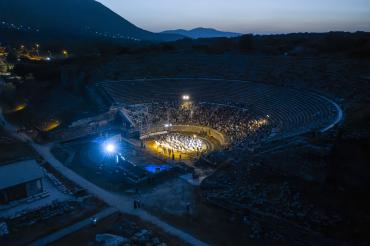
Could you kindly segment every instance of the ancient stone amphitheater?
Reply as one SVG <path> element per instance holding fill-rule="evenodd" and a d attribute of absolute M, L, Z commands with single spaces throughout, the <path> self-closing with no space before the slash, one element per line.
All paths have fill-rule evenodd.
<path fill-rule="evenodd" d="M 306 133 L 311 131 L 324 132 L 332 128 L 342 120 L 343 114 L 341 108 L 332 100 L 322 95 L 307 90 L 275 86 L 267 84 L 247 81 L 215 79 L 193 78 L 167 78 L 161 79 L 122 80 L 118 81 L 104 81 L 99 84 L 115 102 L 124 105 L 128 105 L 180 99 L 182 95 L 187 94 L 191 96 L 191 99 L 201 102 L 220 103 L 232 102 L 237 103 L 242 103 L 261 116 L 269 115 L 271 121 L 278 126 L 276 131 L 272 139 L 283 138 Z"/>

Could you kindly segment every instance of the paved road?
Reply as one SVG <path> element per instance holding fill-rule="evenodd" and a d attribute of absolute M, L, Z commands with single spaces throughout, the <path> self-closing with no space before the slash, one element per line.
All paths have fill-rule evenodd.
<path fill-rule="evenodd" d="M 26 142 L 32 146 L 38 154 L 44 158 L 49 163 L 60 173 L 83 188 L 103 201 L 110 206 L 116 208 L 123 213 L 130 214 L 138 217 L 159 227 L 166 232 L 181 239 L 191 245 L 202 246 L 209 245 L 196 238 L 190 234 L 179 229 L 169 224 L 155 216 L 143 210 L 133 208 L 133 202 L 132 198 L 120 194 L 116 194 L 105 190 L 91 182 L 87 180 L 65 166 L 54 157 L 50 150 L 50 145 L 41 145 L 34 143 L 32 139 L 25 134 L 17 132 L 17 128 L 5 120 L 2 113 L 1 108 L 0 109 L 0 122 L 11 135 L 22 141 Z"/>
<path fill-rule="evenodd" d="M 107 217 L 118 211 L 116 208 L 107 208 L 89 218 L 88 218 L 77 223 L 67 227 L 60 230 L 35 241 L 28 246 L 42 246 L 47 245 L 60 239 L 70 234 L 78 231 L 86 227 L 91 225 L 91 217 L 94 217 L 98 219 L 98 221 Z"/>

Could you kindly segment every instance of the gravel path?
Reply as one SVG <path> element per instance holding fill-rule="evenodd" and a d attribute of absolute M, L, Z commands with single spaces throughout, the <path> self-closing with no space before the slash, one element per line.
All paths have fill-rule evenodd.
<path fill-rule="evenodd" d="M 169 224 L 155 216 L 143 210 L 133 208 L 133 199 L 127 196 L 115 194 L 105 190 L 87 180 L 65 166 L 54 157 L 50 150 L 50 145 L 41 145 L 34 143 L 32 139 L 25 134 L 17 132 L 17 128 L 6 121 L 3 115 L 0 107 L 0 123 L 8 133 L 20 140 L 26 142 L 32 146 L 36 152 L 40 155 L 61 174 L 85 189 L 90 193 L 102 200 L 110 206 L 117 209 L 123 213 L 130 214 L 138 217 L 159 227 L 166 232 L 181 239 L 191 245 L 202 246 L 209 245 L 196 238 L 190 234 L 179 229 Z"/>

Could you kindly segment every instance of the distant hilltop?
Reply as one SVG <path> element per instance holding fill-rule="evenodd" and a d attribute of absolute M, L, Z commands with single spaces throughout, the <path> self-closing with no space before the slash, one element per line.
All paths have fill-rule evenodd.
<path fill-rule="evenodd" d="M 231 37 L 237 37 L 243 35 L 242 33 L 228 32 L 221 31 L 211 28 L 204 28 L 200 27 L 190 30 L 186 30 L 182 29 L 163 31 L 162 34 L 174 34 L 183 36 L 194 39 L 203 38 L 211 38 L 226 37 L 230 38 Z"/>

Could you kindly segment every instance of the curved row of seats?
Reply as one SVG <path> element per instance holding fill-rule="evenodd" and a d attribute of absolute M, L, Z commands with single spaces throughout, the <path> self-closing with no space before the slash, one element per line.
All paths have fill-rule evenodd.
<path fill-rule="evenodd" d="M 107 81 L 100 83 L 106 91 L 117 103 L 121 103 L 125 105 L 146 103 L 155 101 L 176 100 L 181 99 L 182 94 L 189 94 L 193 100 L 208 102 L 215 102 L 219 103 L 230 102 L 240 102 L 246 104 L 248 109 L 252 111 L 257 115 L 264 116 L 269 115 L 272 122 L 276 126 L 279 131 L 276 137 L 299 134 L 307 132 L 313 129 L 318 129 L 323 128 L 330 124 L 335 118 L 338 112 L 334 105 L 327 99 L 319 95 L 303 90 L 245 81 L 210 80 L 202 79 L 159 79 L 155 80 L 113 81 Z"/>

